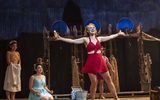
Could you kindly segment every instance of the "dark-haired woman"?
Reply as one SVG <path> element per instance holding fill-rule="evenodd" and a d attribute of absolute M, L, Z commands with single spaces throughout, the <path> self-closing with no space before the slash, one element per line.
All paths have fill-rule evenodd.
<path fill-rule="evenodd" d="M 36 71 L 36 74 L 35 74 L 30 77 L 29 84 L 29 88 L 30 92 L 29 96 L 29 100 L 54 100 L 53 96 L 50 94 L 53 94 L 53 91 L 49 90 L 47 86 L 46 85 L 46 78 L 43 74 L 43 68 L 41 64 L 37 64 L 34 66 L 34 70 Z"/>

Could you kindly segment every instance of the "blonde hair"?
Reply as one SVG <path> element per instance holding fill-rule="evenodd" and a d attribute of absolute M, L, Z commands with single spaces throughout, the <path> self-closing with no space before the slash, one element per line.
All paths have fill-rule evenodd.
<path fill-rule="evenodd" d="M 89 36 L 88 27 L 92 25 L 95 27 L 96 27 L 94 23 L 90 23 L 87 25 L 86 26 L 84 30 L 84 36 Z M 96 28 L 96 30 L 97 30 L 97 29 Z M 97 35 L 97 34 L 96 33 L 96 35 Z"/>

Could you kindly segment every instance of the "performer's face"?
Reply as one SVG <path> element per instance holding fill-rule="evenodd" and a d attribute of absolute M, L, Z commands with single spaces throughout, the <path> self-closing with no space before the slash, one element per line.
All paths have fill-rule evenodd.
<path fill-rule="evenodd" d="M 40 73 L 40 75 L 43 71 L 43 69 L 41 65 L 38 65 L 37 68 L 37 73 Z"/>
<path fill-rule="evenodd" d="M 89 34 L 90 35 L 96 35 L 97 33 L 97 32 L 96 28 L 94 24 L 90 23 L 91 24 L 87 25 L 87 31 Z"/>
<path fill-rule="evenodd" d="M 10 46 L 11 50 L 14 51 L 17 49 L 17 44 L 16 43 L 11 45 Z"/>

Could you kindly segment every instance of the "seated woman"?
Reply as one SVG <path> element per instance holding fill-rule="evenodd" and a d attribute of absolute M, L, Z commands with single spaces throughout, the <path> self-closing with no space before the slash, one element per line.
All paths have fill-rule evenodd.
<path fill-rule="evenodd" d="M 41 64 L 36 64 L 34 67 L 35 72 L 36 70 L 36 74 L 35 74 L 30 77 L 29 84 L 30 93 L 29 96 L 29 100 L 54 100 L 53 96 L 50 94 L 53 94 L 53 91 L 49 90 L 46 85 L 46 79 L 44 75 L 43 74 L 43 69 Z"/>

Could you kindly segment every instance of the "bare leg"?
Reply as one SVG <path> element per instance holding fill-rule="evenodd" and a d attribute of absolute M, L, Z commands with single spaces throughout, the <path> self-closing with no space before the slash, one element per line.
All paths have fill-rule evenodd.
<path fill-rule="evenodd" d="M 52 97 L 50 97 L 49 100 L 54 100 L 54 98 Z"/>
<path fill-rule="evenodd" d="M 48 98 L 47 97 L 43 97 L 39 100 L 48 100 Z"/>
<path fill-rule="evenodd" d="M 104 82 L 101 78 L 101 80 L 99 80 L 98 84 L 99 82 L 99 89 L 100 95 L 100 99 L 105 99 L 104 95 L 103 97 L 104 91 L 103 93 L 104 89 Z"/>
<path fill-rule="evenodd" d="M 97 78 L 95 74 L 88 74 L 89 77 L 91 82 L 90 91 L 91 100 L 94 100 L 95 98 L 97 87 Z"/>
<path fill-rule="evenodd" d="M 115 100 L 121 100 L 117 97 L 119 96 L 117 95 L 115 87 L 113 83 L 110 75 L 109 72 L 108 72 L 101 74 L 107 84 L 109 89 L 113 96 Z"/>
<path fill-rule="evenodd" d="M 11 100 L 15 100 L 15 92 L 11 92 Z"/>
<path fill-rule="evenodd" d="M 54 98 L 52 97 L 43 97 L 39 100 L 54 100 Z"/>
<path fill-rule="evenodd" d="M 10 97 L 10 92 L 8 91 L 6 91 L 6 94 L 7 100 L 11 100 Z"/>

